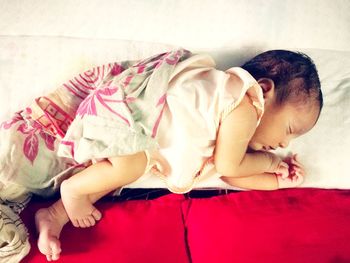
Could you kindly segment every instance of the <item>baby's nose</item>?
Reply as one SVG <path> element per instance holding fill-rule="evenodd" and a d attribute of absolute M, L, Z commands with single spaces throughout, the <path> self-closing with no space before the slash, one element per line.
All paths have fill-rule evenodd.
<path fill-rule="evenodd" d="M 288 147 L 289 143 L 290 142 L 282 142 L 278 145 L 282 148 L 284 148 Z"/>

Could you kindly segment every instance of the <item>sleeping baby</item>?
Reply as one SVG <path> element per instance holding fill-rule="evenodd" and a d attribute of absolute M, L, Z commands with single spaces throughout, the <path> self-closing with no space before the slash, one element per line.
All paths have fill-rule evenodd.
<path fill-rule="evenodd" d="M 164 182 L 164 187 L 175 193 L 184 193 L 190 191 L 214 169 L 226 183 L 240 188 L 266 190 L 295 187 L 301 184 L 305 175 L 304 168 L 295 155 L 283 159 L 270 151 L 280 147 L 286 148 L 290 141 L 309 131 L 316 124 L 323 104 L 318 73 L 312 60 L 305 54 L 283 50 L 271 50 L 258 55 L 240 67 L 234 67 L 224 71 L 217 70 L 212 58 L 205 54 L 194 54 L 182 48 L 143 60 L 108 64 L 80 74 L 49 95 L 37 98 L 33 104 L 14 115 L 12 119 L 1 124 L 1 161 L 0 165 L 1 203 L 8 206 L 17 200 L 27 200 L 31 193 L 47 196 L 60 189 L 61 199 L 48 208 L 40 209 L 36 215 L 36 224 L 39 235 L 38 243 L 39 249 L 49 260 L 57 260 L 61 252 L 59 236 L 63 226 L 70 220 L 75 227 L 91 227 L 100 219 L 102 213 L 92 204 L 102 197 L 144 176 L 159 176 Z M 13 211 L 14 219 L 21 209 Z"/>

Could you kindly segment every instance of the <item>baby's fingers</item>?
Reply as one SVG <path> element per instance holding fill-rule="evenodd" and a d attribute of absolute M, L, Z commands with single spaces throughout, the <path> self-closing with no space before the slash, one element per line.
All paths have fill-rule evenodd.
<path fill-rule="evenodd" d="M 291 168 L 291 169 L 290 173 L 293 174 L 298 173 L 303 176 L 305 175 L 305 171 L 302 167 L 294 166 L 294 164 Z"/>
<path fill-rule="evenodd" d="M 275 175 L 276 174 L 282 177 L 283 179 L 288 178 L 289 174 L 289 167 L 287 163 L 283 162 L 282 161 L 279 165 L 278 169 L 275 171 Z"/>
<path fill-rule="evenodd" d="M 303 166 L 299 160 L 299 156 L 298 158 L 297 154 L 294 154 L 291 159 L 291 162 L 292 164 L 301 168 L 303 168 Z"/>
<path fill-rule="evenodd" d="M 299 185 L 303 183 L 304 179 L 304 175 L 303 175 L 298 172 L 296 172 L 292 179 L 293 183 L 296 183 L 294 184 Z"/>
<path fill-rule="evenodd" d="M 283 161 L 281 161 L 279 165 L 281 167 L 288 169 L 289 167 L 288 163 L 287 163 Z"/>
<path fill-rule="evenodd" d="M 279 173 L 281 174 L 282 178 L 287 178 L 289 175 L 289 165 L 285 162 L 281 162 L 280 165 Z"/>

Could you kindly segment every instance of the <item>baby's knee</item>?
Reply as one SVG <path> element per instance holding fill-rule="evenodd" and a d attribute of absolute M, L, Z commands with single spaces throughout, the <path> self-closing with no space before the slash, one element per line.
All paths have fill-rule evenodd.
<path fill-rule="evenodd" d="M 148 158 L 147 154 L 143 151 L 142 152 L 138 152 L 134 154 L 121 156 L 112 157 L 108 158 L 108 160 L 114 168 L 118 169 L 122 169 L 124 171 L 132 174 L 136 176 L 140 176 L 144 174 L 146 170 L 148 163 Z"/>
<path fill-rule="evenodd" d="M 148 163 L 148 157 L 145 151 L 141 151 L 143 152 L 139 152 L 130 156 L 129 155 L 128 165 L 129 169 L 133 170 L 133 171 L 136 176 L 140 176 L 144 174 L 146 170 Z"/>

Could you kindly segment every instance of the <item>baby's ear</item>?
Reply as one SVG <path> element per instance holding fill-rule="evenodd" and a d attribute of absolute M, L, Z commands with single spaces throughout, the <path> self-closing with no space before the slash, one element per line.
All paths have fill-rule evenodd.
<path fill-rule="evenodd" d="M 268 78 L 260 78 L 258 81 L 258 83 L 262 89 L 264 97 L 264 99 L 266 99 L 273 98 L 275 94 L 275 88 L 274 81 L 272 79 Z"/>

